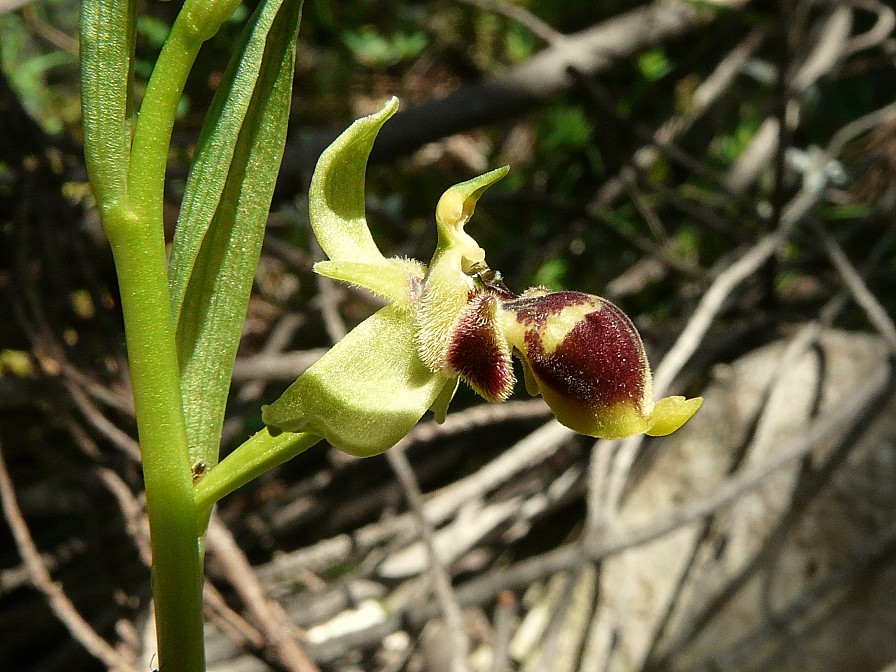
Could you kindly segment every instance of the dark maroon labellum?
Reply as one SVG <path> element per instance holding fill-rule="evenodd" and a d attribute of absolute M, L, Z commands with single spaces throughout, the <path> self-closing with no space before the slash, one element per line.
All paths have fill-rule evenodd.
<path fill-rule="evenodd" d="M 516 312 L 517 320 L 526 327 L 525 344 L 528 363 L 541 385 L 547 386 L 570 402 L 594 409 L 625 403 L 644 413 L 643 403 L 649 391 L 645 389 L 650 376 L 640 337 L 630 319 L 615 305 L 601 298 L 577 292 L 557 292 L 506 302 L 503 307 Z M 551 352 L 544 342 L 544 332 L 549 322 L 566 318 L 577 320 Z M 564 315 L 564 311 L 578 306 L 586 310 L 583 314 Z"/>

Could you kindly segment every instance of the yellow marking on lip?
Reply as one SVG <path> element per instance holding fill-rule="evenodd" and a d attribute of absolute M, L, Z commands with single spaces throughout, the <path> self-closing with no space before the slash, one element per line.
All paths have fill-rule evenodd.
<path fill-rule="evenodd" d="M 559 313 L 550 317 L 539 332 L 539 336 L 545 355 L 552 355 L 560 344 L 564 341 L 569 334 L 588 314 L 599 311 L 603 305 L 598 301 L 590 300 L 583 303 L 564 307 Z"/>
<path fill-rule="evenodd" d="M 589 297 L 588 300 L 564 307 L 559 312 L 549 315 L 538 331 L 539 340 L 545 355 L 552 355 L 558 347 L 575 327 L 579 323 L 589 314 L 602 309 L 603 303 L 596 297 Z M 527 333 L 535 329 L 531 324 L 520 320 L 517 312 L 513 310 L 500 310 L 499 314 L 505 336 L 512 345 L 523 354 L 528 354 L 528 348 L 525 338 Z M 547 291 L 529 294 L 531 290 L 527 290 L 523 297 L 546 295 Z"/>

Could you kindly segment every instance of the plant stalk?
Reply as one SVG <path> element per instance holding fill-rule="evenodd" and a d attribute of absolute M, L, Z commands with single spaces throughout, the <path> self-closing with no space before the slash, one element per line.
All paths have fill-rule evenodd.
<path fill-rule="evenodd" d="M 197 484 L 195 488 L 196 523 L 199 534 L 204 534 L 214 504 L 228 494 L 260 475 L 300 454 L 321 440 L 317 435 L 305 433 L 282 433 L 272 437 L 266 427 L 252 436 L 205 475 Z"/>
<path fill-rule="evenodd" d="M 106 213 L 105 229 L 110 240 L 119 279 L 143 465 L 153 558 L 152 579 L 157 633 L 159 668 L 169 672 L 201 672 L 205 671 L 202 588 L 202 558 L 196 526 L 196 510 L 180 386 L 180 375 L 168 286 L 163 221 L 164 178 L 175 113 L 188 75 L 204 38 L 181 13 L 174 24 L 153 71 L 137 121 L 131 152 L 128 186 L 129 208 Z"/>

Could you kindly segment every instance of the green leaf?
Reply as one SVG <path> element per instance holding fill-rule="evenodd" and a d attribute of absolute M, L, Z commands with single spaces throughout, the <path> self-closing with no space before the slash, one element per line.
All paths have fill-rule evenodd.
<path fill-rule="evenodd" d="M 85 159 L 97 202 L 103 211 L 113 207 L 125 207 L 127 203 L 127 184 L 130 147 L 130 98 L 133 79 L 132 70 L 135 23 L 135 0 L 87 0 L 82 4 L 80 35 L 81 86 Z"/>
<path fill-rule="evenodd" d="M 650 82 L 654 82 L 660 80 L 674 68 L 666 54 L 662 49 L 654 49 L 643 53 L 638 58 L 638 66 L 643 77 Z"/>
<path fill-rule="evenodd" d="M 244 31 L 211 105 L 197 145 L 195 156 L 187 182 L 173 244 L 169 275 L 169 283 L 172 299 L 172 309 L 175 320 L 179 319 L 188 283 L 203 240 L 217 212 L 231 168 L 241 128 L 246 119 L 260 75 L 265 53 L 265 43 L 283 0 L 274 0 L 259 7 Z"/>
<path fill-rule="evenodd" d="M 177 326 L 178 357 L 181 368 L 181 384 L 191 458 L 215 465 L 232 370 L 284 145 L 292 91 L 296 41 L 302 2 L 271 0 L 260 5 L 252 16 L 210 109 L 191 170 L 174 241 L 169 276 L 172 314 Z"/>
<path fill-rule="evenodd" d="M 273 434 L 280 432 L 306 432 L 324 437 L 334 446 L 354 456 L 363 457 L 382 453 L 399 441 L 434 403 L 445 386 L 450 383 L 453 391 L 452 379 L 432 372 L 420 359 L 414 341 L 414 318 L 404 307 L 391 305 L 382 309 L 356 327 L 301 376 L 276 402 L 262 408 L 263 419 Z"/>
<path fill-rule="evenodd" d="M 398 110 L 398 99 L 393 97 L 377 112 L 354 122 L 320 157 L 309 190 L 309 214 L 316 238 L 330 260 L 380 264 L 384 258 L 373 240 L 366 222 L 364 192 L 367 161 L 380 127 Z"/>

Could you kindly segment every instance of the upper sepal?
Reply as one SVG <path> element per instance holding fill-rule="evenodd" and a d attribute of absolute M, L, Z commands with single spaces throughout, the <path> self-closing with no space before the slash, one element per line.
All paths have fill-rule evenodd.
<path fill-rule="evenodd" d="M 309 190 L 309 214 L 315 237 L 330 260 L 371 263 L 375 264 L 385 260 L 373 239 L 366 223 L 364 192 L 367 161 L 377 135 L 382 126 L 398 109 L 398 99 L 393 97 L 377 112 L 356 121 L 325 150 L 318 161 Z"/>

